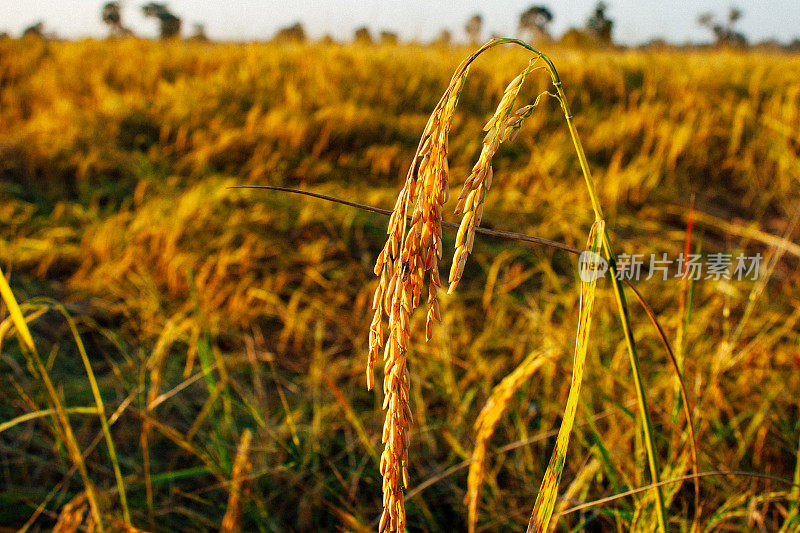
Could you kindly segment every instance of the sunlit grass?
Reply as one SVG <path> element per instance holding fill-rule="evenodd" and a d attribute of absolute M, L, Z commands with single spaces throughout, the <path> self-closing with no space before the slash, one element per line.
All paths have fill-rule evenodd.
<path fill-rule="evenodd" d="M 426 120 L 467 50 L 386 47 L 163 44 L 139 41 L 58 43 L 0 41 L 0 262 L 11 286 L 3 293 L 0 424 L 0 525 L 50 530 L 65 506 L 87 492 L 107 528 L 124 524 L 123 485 L 133 525 L 149 531 L 217 530 L 227 515 L 249 530 L 375 530 L 381 504 L 377 455 L 383 418 L 380 398 L 363 390 L 375 258 L 385 238 L 385 218 L 309 199 L 224 188 L 241 183 L 297 186 L 390 209 Z M 700 470 L 748 470 L 798 480 L 798 250 L 791 222 L 797 209 L 800 168 L 800 57 L 760 53 L 549 50 L 559 68 L 617 252 L 678 255 L 684 249 L 689 197 L 696 193 L 693 242 L 705 251 L 762 253 L 765 265 L 780 256 L 761 293 L 753 282 L 698 280 L 688 320 L 679 311 L 680 281 L 653 279 L 636 284 L 652 305 L 672 342 L 682 326 L 686 381 L 696 420 Z M 477 502 L 478 530 L 524 529 L 552 450 L 569 390 L 579 293 L 575 260 L 562 252 L 478 236 L 455 295 L 440 294 L 442 321 L 426 344 L 424 316 L 411 317 L 412 438 L 407 506 L 409 528 L 436 531 L 466 530 L 468 465 L 479 435 L 473 425 L 498 384 L 536 352 L 548 352 L 548 360 L 511 395 L 485 446 L 484 487 Z M 608 280 L 599 282 L 581 394 L 564 469 L 553 521 L 557 529 L 629 530 L 649 518 L 647 492 L 559 517 L 560 509 L 648 484 L 649 474 L 629 362 Z M 515 142 L 501 146 L 481 225 L 536 235 L 582 248 L 594 218 L 562 115 L 552 99 L 527 120 Z M 797 525 L 797 489 L 775 481 L 703 477 L 701 527 L 792 531 Z M 631 302 L 631 321 L 652 416 L 662 480 L 688 472 L 685 429 L 666 355 L 645 314 Z M 450 147 L 452 175 L 466 178 L 481 148 L 479 131 L 527 57 L 494 50 L 474 66 L 454 119 Z M 691 483 L 663 487 L 671 528 L 690 528 L 695 517 Z M 85 360 L 68 321 L 38 296 L 63 302 L 85 349 Z M 532 99 L 550 82 L 533 80 L 520 97 Z M 116 478 L 105 433 L 113 442 L 122 483 Z M 96 379 L 105 425 L 84 362 Z M 444 248 L 453 249 L 455 235 L 444 231 Z"/>

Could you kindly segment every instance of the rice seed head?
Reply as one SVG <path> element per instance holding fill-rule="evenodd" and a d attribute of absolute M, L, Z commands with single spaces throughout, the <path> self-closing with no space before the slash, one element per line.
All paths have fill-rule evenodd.
<path fill-rule="evenodd" d="M 441 207 L 449 199 L 447 151 L 447 136 L 464 75 L 456 77 L 428 121 L 418 150 L 390 218 L 387 241 L 375 264 L 375 272 L 380 278 L 373 299 L 374 318 L 370 330 L 367 381 L 368 389 L 374 385 L 373 368 L 378 356 L 378 351 L 384 344 L 384 407 L 387 411 L 383 433 L 384 448 L 380 467 L 383 478 L 384 508 L 378 531 L 397 531 L 405 528 L 405 510 L 403 492 L 408 482 L 408 448 L 412 419 L 408 393 L 410 384 L 407 361 L 410 333 L 410 316 L 424 293 L 426 277 L 428 282 L 426 336 L 430 338 L 434 321 L 440 318 L 437 293 L 440 283 L 438 261 L 442 254 Z M 383 317 L 388 318 L 388 339 L 384 340 Z"/>
<path fill-rule="evenodd" d="M 231 533 L 241 531 L 242 507 L 242 495 L 247 496 L 248 488 L 246 484 L 247 478 L 252 468 L 249 458 L 250 446 L 252 439 L 252 433 L 249 429 L 245 429 L 241 436 L 239 445 L 237 449 L 236 456 L 232 469 L 227 510 L 224 516 L 221 524 L 220 531 L 224 533 Z"/>
<path fill-rule="evenodd" d="M 470 175 L 465 181 L 454 214 L 462 214 L 462 220 L 456 240 L 456 248 L 449 278 L 450 285 L 447 293 L 452 293 L 460 281 L 468 254 L 471 253 L 474 240 L 474 227 L 480 225 L 486 193 L 491 186 L 493 178 L 492 160 L 502 142 L 508 139 L 509 126 L 513 126 L 516 134 L 528 109 L 523 108 L 512 116 L 512 109 L 526 76 L 535 69 L 536 61 L 532 61 L 524 71 L 509 83 L 495 112 L 483 129 L 488 133 L 484 136 L 482 151 Z"/>
<path fill-rule="evenodd" d="M 488 400 L 479 415 L 475 423 L 477 435 L 468 474 L 468 486 L 464 501 L 468 506 L 468 532 L 473 533 L 477 522 L 477 513 L 481 490 L 486 470 L 485 462 L 488 445 L 501 418 L 516 392 L 533 374 L 544 362 L 548 361 L 547 355 L 537 351 L 531 354 L 513 371 L 494 387 Z"/>
<path fill-rule="evenodd" d="M 453 116 L 473 56 L 459 67 L 444 95 L 429 118 L 418 148 L 389 220 L 386 243 L 377 260 L 374 271 L 379 280 L 373 298 L 374 317 L 370 328 L 367 364 L 367 388 L 374 387 L 374 366 L 383 348 L 384 374 L 383 389 L 386 414 L 382 438 L 384 447 L 379 468 L 383 479 L 383 509 L 378 531 L 402 531 L 405 527 L 404 489 L 408 486 L 408 448 L 413 421 L 410 408 L 408 358 L 411 314 L 418 305 L 428 282 L 427 315 L 425 328 L 426 340 L 431 338 L 434 321 L 441 321 L 437 292 L 441 285 L 437 262 L 442 256 L 442 206 L 449 200 L 448 138 Z M 492 158 L 505 138 L 513 105 L 523 82 L 534 62 L 509 84 L 492 118 L 486 126 L 487 133 L 480 156 L 458 197 L 456 214 L 463 213 L 449 278 L 448 293 L 457 286 L 474 243 L 475 228 L 481 221 L 485 196 L 493 179 Z M 388 333 L 383 326 L 384 316 L 388 321 Z M 522 119 L 514 119 L 516 127 Z"/>

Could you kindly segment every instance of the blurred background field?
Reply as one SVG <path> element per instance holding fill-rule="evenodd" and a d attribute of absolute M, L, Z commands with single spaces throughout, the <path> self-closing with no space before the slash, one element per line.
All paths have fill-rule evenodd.
<path fill-rule="evenodd" d="M 390 210 L 428 116 L 469 47 L 408 44 L 158 42 L 132 39 L 69 42 L 0 39 L 0 263 L 27 318 L 43 363 L 65 408 L 94 406 L 75 336 L 55 303 L 63 304 L 83 342 L 105 403 L 133 525 L 148 531 L 216 531 L 226 518 L 245 531 L 374 531 L 380 512 L 381 391 L 366 393 L 364 381 L 374 262 L 385 238 L 386 218 L 305 197 L 225 188 L 240 184 L 293 186 Z M 554 45 L 548 49 L 561 74 L 619 252 L 677 256 L 684 248 L 691 195 L 695 196 L 693 244 L 703 251 L 763 255 L 761 281 L 697 281 L 684 341 L 685 378 L 696 417 L 700 470 L 745 470 L 799 482 L 800 356 L 797 224 L 800 168 L 800 55 L 766 50 L 580 49 Z M 465 530 L 466 468 L 475 444 L 474 422 L 496 385 L 536 350 L 549 349 L 553 356 L 513 395 L 490 443 L 479 517 L 481 531 L 524 529 L 552 448 L 569 386 L 578 300 L 576 260 L 562 252 L 479 236 L 457 293 L 441 296 L 443 321 L 426 345 L 422 313 L 413 317 L 412 402 L 415 424 L 410 452 L 409 530 Z M 0 391 L 0 529 L 49 530 L 70 508 L 85 512 L 85 484 L 73 467 L 40 374 L 24 355 L 3 307 Z M 563 508 L 648 483 L 628 363 L 609 283 L 600 283 L 585 386 L 562 482 Z M 582 247 L 593 218 L 563 117 L 550 99 L 500 151 L 482 225 L 534 235 Z M 798 489 L 773 480 L 712 476 L 701 481 L 702 527 L 708 530 L 797 530 Z M 489 53 L 470 71 L 449 142 L 453 180 L 466 177 L 481 147 L 481 128 L 528 56 L 506 47 Z M 665 479 L 688 473 L 685 423 L 676 410 L 673 376 L 654 330 L 635 302 L 633 316 Z M 97 415 L 77 410 L 68 416 L 109 528 L 125 528 L 122 504 Z M 624 531 L 644 525 L 640 495 L 561 517 L 558 530 Z M 681 283 L 655 278 L 637 283 L 675 344 Z M 675 530 L 689 529 L 693 519 L 691 483 L 670 486 L 670 514 Z M 247 464 L 233 465 L 247 429 L 252 432 Z M 541 76 L 522 92 L 529 101 L 550 82 Z"/>

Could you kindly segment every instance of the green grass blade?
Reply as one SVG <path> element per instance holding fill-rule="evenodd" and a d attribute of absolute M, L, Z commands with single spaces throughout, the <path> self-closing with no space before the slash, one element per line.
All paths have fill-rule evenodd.
<path fill-rule="evenodd" d="M 572 429 L 577 408 L 586 354 L 589 344 L 589 336 L 592 311 L 596 289 L 596 277 L 592 276 L 581 284 L 580 313 L 576 342 L 571 385 L 562 422 L 551 458 L 543 479 L 527 529 L 528 533 L 542 533 L 547 531 L 555 506 L 560 478 L 563 471 L 569 439 Z M 605 230 L 604 221 L 598 220 L 592 227 L 587 248 L 596 254 L 599 249 Z M 593 264 L 597 267 L 597 259 Z"/>
<path fill-rule="evenodd" d="M 66 319 L 76 344 L 88 377 L 92 393 L 96 406 L 101 425 L 119 493 L 120 502 L 123 513 L 123 520 L 126 526 L 131 526 L 131 521 L 124 481 L 119 464 L 115 445 L 112 437 L 104 403 L 91 363 L 74 321 L 67 311 L 62 305 L 58 304 L 57 308 Z"/>
<path fill-rule="evenodd" d="M 622 284 L 617 275 L 617 271 L 608 233 L 604 232 L 604 246 L 609 265 L 612 283 L 624 334 L 637 396 L 637 401 L 640 413 L 649 469 L 652 483 L 657 484 L 660 480 L 660 476 L 654 441 L 654 430 L 649 414 L 644 387 L 630 321 L 629 312 Z M 666 532 L 666 515 L 662 490 L 659 484 L 654 489 L 656 497 L 657 517 L 660 531 Z"/>
<path fill-rule="evenodd" d="M 796 457 L 796 462 L 795 469 L 792 481 L 794 485 L 791 490 L 788 499 L 790 506 L 790 510 L 779 533 L 792 531 L 796 528 L 800 529 L 800 443 L 799 441 Z"/>

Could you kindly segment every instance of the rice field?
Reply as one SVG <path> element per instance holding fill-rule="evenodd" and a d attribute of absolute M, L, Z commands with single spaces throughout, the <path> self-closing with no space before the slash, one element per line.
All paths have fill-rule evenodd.
<path fill-rule="evenodd" d="M 343 531 L 376 531 L 383 507 L 381 454 L 385 419 L 382 358 L 375 364 L 375 388 L 368 392 L 365 378 L 376 287 L 375 263 L 387 240 L 388 217 L 302 195 L 227 187 L 252 184 L 291 187 L 392 211 L 433 111 L 470 48 L 410 45 L 160 43 L 140 40 L 61 42 L 1 39 L 0 55 L 0 266 L 9 283 L 0 310 L 0 531 Z M 705 270 L 698 280 L 683 281 L 674 262 L 664 276 L 646 259 L 634 284 L 657 316 L 683 375 L 697 446 L 700 505 L 694 499 L 693 471 L 689 432 L 669 355 L 644 308 L 627 289 L 631 334 L 636 341 L 668 531 L 800 531 L 800 243 L 800 56 L 762 51 L 690 50 L 581 50 L 558 47 L 546 50 L 558 69 L 617 257 L 701 255 L 706 269 L 713 254 L 760 258 L 758 275 L 727 279 Z M 407 316 L 410 414 L 404 523 L 407 531 L 489 531 L 520 531 L 527 526 L 565 414 L 582 303 L 578 259 L 560 249 L 482 234 L 475 235 L 454 292 L 445 290 L 455 248 L 470 238 L 446 227 L 442 229 L 441 287 L 435 293 L 441 321 L 428 325 L 424 308 Z M 654 531 L 658 526 L 655 490 L 650 489 L 584 506 L 652 483 L 647 441 L 613 287 L 608 276 L 597 280 L 581 388 L 549 529 L 559 531 Z M 547 96 L 493 155 L 491 187 L 481 205 L 480 227 L 537 236 L 583 251 L 596 216 L 559 102 Z M 507 46 L 488 50 L 471 66 L 449 128 L 450 201 L 441 209 L 444 222 L 461 223 L 452 209 L 484 146 L 485 126 L 531 54 Z M 519 108 L 553 87 L 548 75 L 532 71 L 516 97 Z"/>

